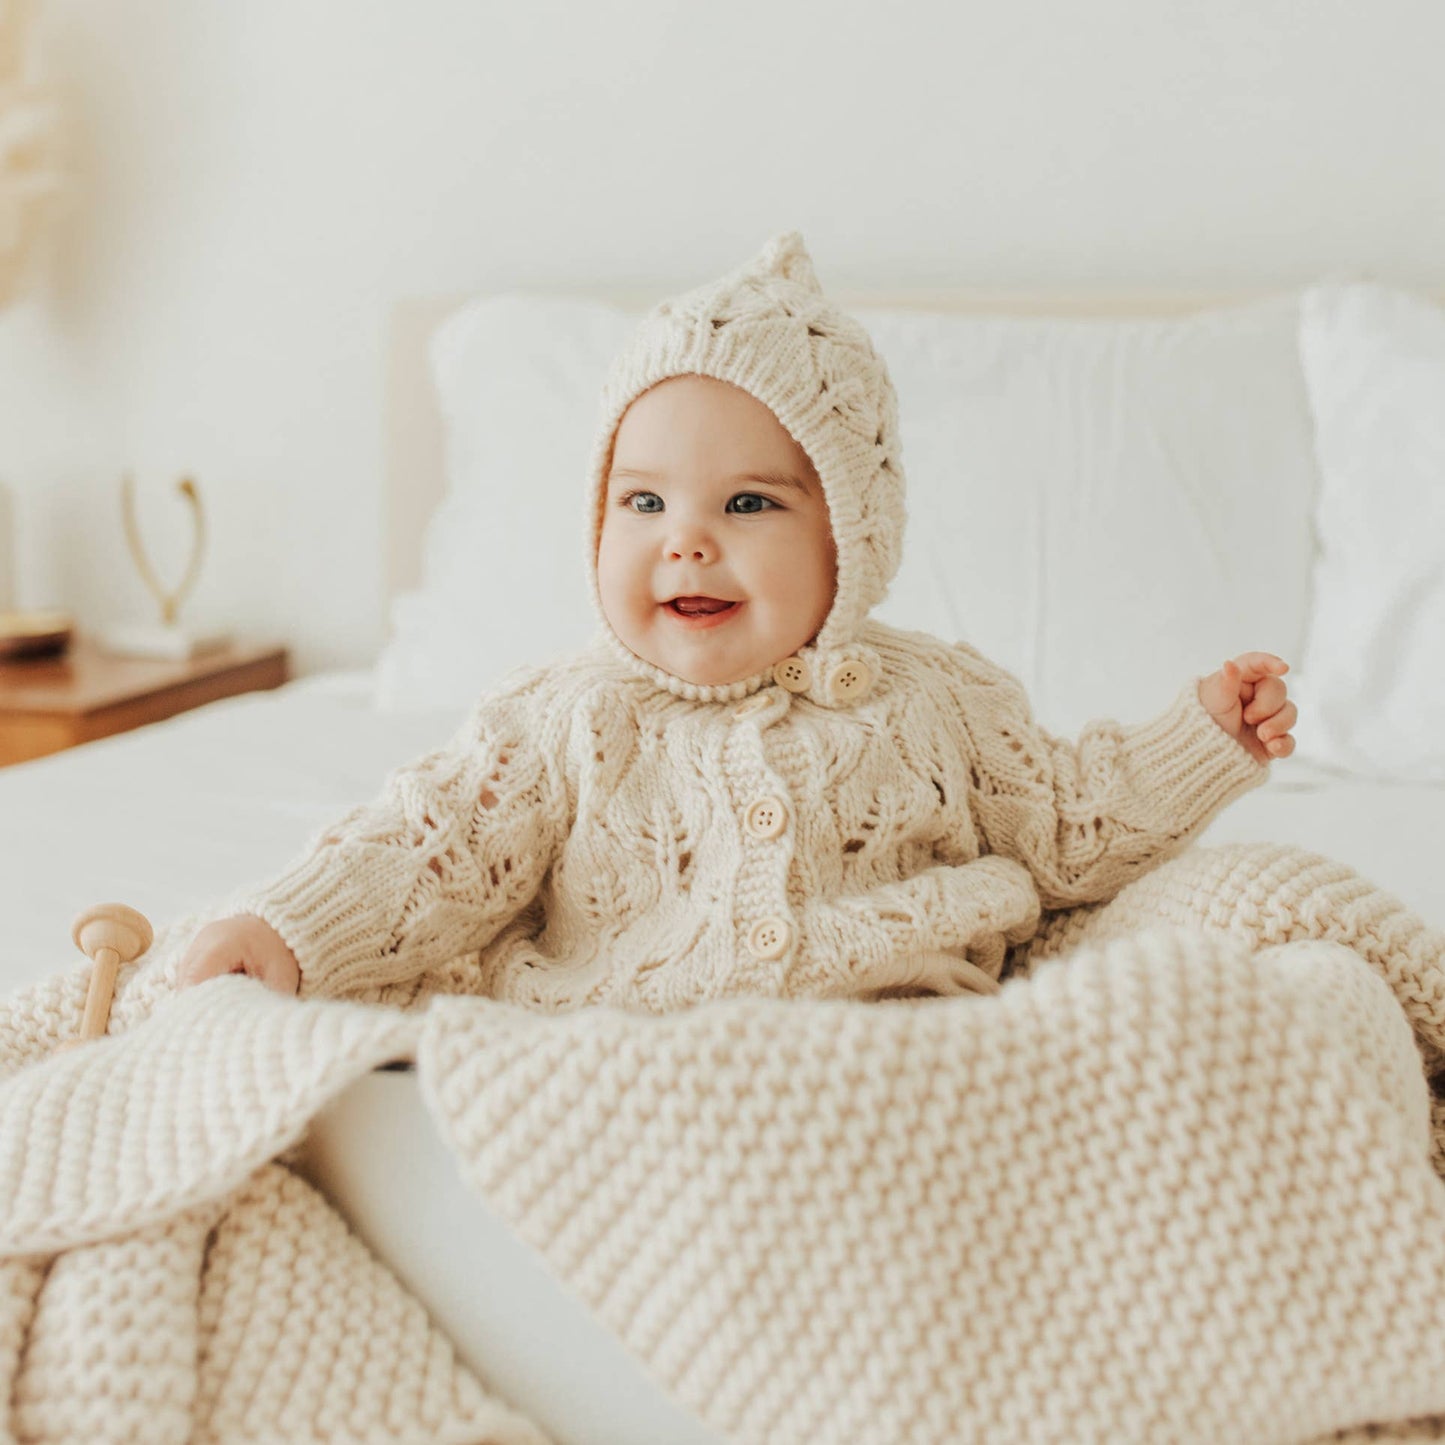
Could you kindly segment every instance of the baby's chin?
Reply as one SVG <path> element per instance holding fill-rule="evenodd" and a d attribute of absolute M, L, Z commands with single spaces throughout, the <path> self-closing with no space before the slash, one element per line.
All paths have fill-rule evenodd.
<path fill-rule="evenodd" d="M 729 666 L 719 664 L 710 666 L 701 664 L 697 658 L 687 659 L 664 654 L 645 659 L 676 677 L 695 686 L 720 687 L 748 680 L 771 670 L 774 661 L 759 660 L 755 663 L 745 663 Z"/>
<path fill-rule="evenodd" d="M 721 687 L 748 680 L 770 672 L 775 663 L 792 654 L 768 649 L 739 652 L 714 647 L 710 656 L 708 646 L 653 645 L 632 648 L 647 662 L 692 685 L 707 687 Z"/>

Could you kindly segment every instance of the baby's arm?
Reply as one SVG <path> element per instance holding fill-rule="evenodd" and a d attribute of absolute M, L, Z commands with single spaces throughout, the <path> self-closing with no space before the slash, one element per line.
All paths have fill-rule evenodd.
<path fill-rule="evenodd" d="M 484 699 L 449 742 L 390 775 L 376 799 L 352 810 L 324 832 L 269 885 L 243 898 L 237 912 L 265 923 L 295 959 L 301 996 L 339 996 L 372 986 L 398 983 L 486 944 L 533 899 L 561 844 L 566 824 L 566 789 L 551 762 L 563 752 L 554 732 L 566 722 L 565 710 L 540 708 L 535 691 L 520 688 Z"/>
<path fill-rule="evenodd" d="M 1267 780 L 1270 770 L 1215 721 L 1199 696 L 1200 678 L 1191 679 L 1160 715 L 1132 727 L 1107 719 L 1088 722 L 1076 742 L 1054 736 L 1034 721 L 1029 701 L 1019 680 L 966 644 L 954 644 L 954 679 L 971 777 L 970 808 L 984 848 L 1024 863 L 1033 873 L 1044 908 L 1052 910 L 1109 899 L 1124 885 L 1181 852 L 1226 804 Z"/>

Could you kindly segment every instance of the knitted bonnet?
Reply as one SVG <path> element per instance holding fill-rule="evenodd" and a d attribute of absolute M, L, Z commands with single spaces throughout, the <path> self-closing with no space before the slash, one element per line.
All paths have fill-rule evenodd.
<path fill-rule="evenodd" d="M 905 516 L 896 395 L 887 369 L 863 327 L 824 297 L 800 233 L 790 230 L 774 236 L 750 262 L 653 308 L 609 367 L 602 390 L 597 431 L 589 469 L 587 563 L 593 607 L 603 628 L 598 638 L 634 671 L 681 696 L 700 701 L 732 701 L 775 682 L 826 707 L 848 707 L 865 696 L 882 671 L 877 653 L 859 639 L 869 612 L 885 595 L 900 562 Z M 719 685 L 692 684 L 637 656 L 616 634 L 604 615 L 598 583 L 597 556 L 613 439 L 627 406 L 655 383 L 681 374 L 699 374 L 735 384 L 766 405 L 811 459 L 821 481 L 837 556 L 836 588 L 831 610 L 812 642 L 753 677 Z"/>

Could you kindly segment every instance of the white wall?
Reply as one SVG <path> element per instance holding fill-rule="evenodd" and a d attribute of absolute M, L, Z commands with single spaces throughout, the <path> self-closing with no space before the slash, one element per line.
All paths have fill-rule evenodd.
<path fill-rule="evenodd" d="M 194 471 L 209 505 L 213 547 L 189 617 L 290 640 L 299 670 L 367 664 L 382 640 L 381 541 L 383 346 L 389 302 L 399 295 L 586 281 L 676 289 L 738 263 L 778 228 L 801 228 L 826 286 L 968 285 L 1269 287 L 1347 271 L 1438 290 L 1445 281 L 1445 8 L 1431 0 L 1213 0 L 1062 0 L 793 4 L 754 0 L 697 8 L 660 0 L 495 5 L 468 0 L 262 0 L 48 0 L 42 59 L 70 102 L 80 191 L 33 298 L 0 313 L 0 480 L 15 516 L 14 605 L 69 607 L 84 625 L 150 606 L 120 543 L 119 475 L 131 467 L 141 483 L 141 520 L 163 577 L 179 577 L 185 532 L 175 479 Z"/>

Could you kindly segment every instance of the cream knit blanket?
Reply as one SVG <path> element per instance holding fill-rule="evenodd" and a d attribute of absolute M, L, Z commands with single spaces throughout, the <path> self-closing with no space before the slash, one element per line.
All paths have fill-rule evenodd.
<path fill-rule="evenodd" d="M 732 999 L 657 1017 L 601 1007 L 555 1016 L 450 993 L 441 975 L 399 1009 L 352 1002 L 284 999 L 237 978 L 174 994 L 168 985 L 185 929 L 177 924 L 124 981 L 108 1041 L 51 1057 L 47 1050 L 79 1026 L 85 970 L 50 979 L 0 1008 L 0 1364 L 9 1441 L 543 1441 L 548 1437 L 482 1389 L 402 1288 L 283 1161 L 323 1102 L 380 1061 L 414 1056 L 430 1112 L 469 1182 L 670 1392 L 725 1439 L 773 1445 L 890 1445 L 954 1442 L 1144 1445 L 1445 1439 L 1445 1111 L 1426 1081 L 1445 1059 L 1445 937 L 1345 865 L 1279 844 L 1190 849 L 1101 904 L 1050 916 L 997 995 L 880 1001 Z"/>

